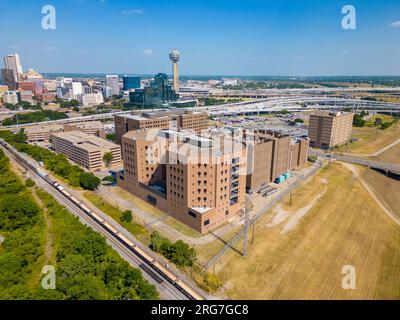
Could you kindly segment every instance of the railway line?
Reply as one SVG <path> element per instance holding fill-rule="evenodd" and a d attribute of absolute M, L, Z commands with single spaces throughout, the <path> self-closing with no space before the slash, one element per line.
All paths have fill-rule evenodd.
<path fill-rule="evenodd" d="M 192 287 L 144 250 L 145 249 L 132 241 L 114 226 L 111 222 L 94 212 L 73 196 L 63 187 L 57 182 L 52 180 L 43 170 L 34 166 L 24 157 L 7 143 L 0 139 L 0 144 L 8 155 L 12 157 L 17 163 L 27 170 L 36 183 L 48 192 L 59 202 L 67 208 L 70 212 L 79 217 L 81 221 L 106 237 L 107 242 L 130 263 L 139 267 L 146 276 L 149 281 L 157 287 L 161 295 L 166 299 L 187 300 L 204 300 L 205 298 L 199 293 L 195 291 Z"/>

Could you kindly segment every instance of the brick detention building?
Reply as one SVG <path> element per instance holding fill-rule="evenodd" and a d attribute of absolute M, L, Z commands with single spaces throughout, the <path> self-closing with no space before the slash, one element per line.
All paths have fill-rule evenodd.
<path fill-rule="evenodd" d="M 245 211 L 245 198 L 246 188 L 254 190 L 274 181 L 276 177 L 291 170 L 302 167 L 307 158 L 308 139 L 294 140 L 289 136 L 263 130 L 250 132 L 240 129 L 211 129 L 203 131 L 201 135 L 174 129 L 142 128 L 142 130 L 130 131 L 121 137 L 121 141 L 124 169 L 118 176 L 118 185 L 131 193 L 156 207 L 203 234 Z"/>
<path fill-rule="evenodd" d="M 162 111 L 157 112 L 135 113 L 127 115 L 114 115 L 116 138 L 117 143 L 121 143 L 122 136 L 129 131 L 155 128 L 164 129 L 176 129 L 193 130 L 199 133 L 203 130 L 208 128 L 208 114 L 203 112 L 195 112 L 184 109 L 178 109 L 174 110 Z"/>

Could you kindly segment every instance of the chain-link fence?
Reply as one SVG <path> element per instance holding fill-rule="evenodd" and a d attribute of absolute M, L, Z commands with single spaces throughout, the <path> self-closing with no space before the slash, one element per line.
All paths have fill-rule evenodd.
<path fill-rule="evenodd" d="M 277 203 L 292 192 L 296 188 L 305 180 L 312 176 L 321 168 L 323 164 L 323 160 L 318 160 L 313 166 L 307 173 L 303 173 L 299 176 L 297 180 L 289 186 L 282 192 L 278 195 L 271 199 L 271 200 L 262 211 L 250 219 L 249 226 L 255 224 L 260 218 L 262 216 L 267 212 Z M 244 237 L 244 227 L 213 257 L 209 260 L 205 266 L 207 270 L 213 266 L 224 254 L 228 249 L 233 247 L 240 239 Z"/>

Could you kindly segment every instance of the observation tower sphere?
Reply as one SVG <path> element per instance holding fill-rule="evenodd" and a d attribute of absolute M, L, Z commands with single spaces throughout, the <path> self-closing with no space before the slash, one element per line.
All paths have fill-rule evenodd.
<path fill-rule="evenodd" d="M 180 58 L 180 54 L 178 50 L 174 49 L 169 53 L 169 57 L 171 61 L 176 63 L 177 62 L 178 62 Z"/>

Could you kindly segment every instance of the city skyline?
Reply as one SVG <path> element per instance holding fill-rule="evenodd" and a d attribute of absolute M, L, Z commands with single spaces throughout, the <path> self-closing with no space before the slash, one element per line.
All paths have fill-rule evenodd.
<path fill-rule="evenodd" d="M 24 69 L 31 67 L 43 73 L 98 73 L 121 74 L 154 74 L 161 71 L 170 74 L 168 54 L 172 48 L 177 48 L 182 54 L 180 75 L 201 75 L 310 76 L 367 75 L 400 75 L 400 45 L 398 39 L 400 32 L 400 5 L 397 1 L 387 0 L 376 3 L 369 1 L 352 1 L 352 5 L 356 8 L 357 30 L 344 30 L 341 25 L 342 7 L 348 3 L 337 1 L 322 4 L 316 1 L 301 3 L 286 1 L 278 3 L 270 1 L 224 1 L 195 3 L 156 1 L 152 3 L 143 3 L 132 1 L 86 0 L 52 1 L 56 10 L 57 26 L 55 30 L 43 30 L 41 26 L 43 2 L 37 1 L 20 1 L 16 3 L 2 0 L 0 4 L 0 39 L 0 55 L 18 52 L 22 58 Z"/>

